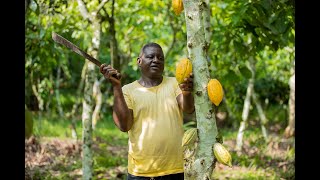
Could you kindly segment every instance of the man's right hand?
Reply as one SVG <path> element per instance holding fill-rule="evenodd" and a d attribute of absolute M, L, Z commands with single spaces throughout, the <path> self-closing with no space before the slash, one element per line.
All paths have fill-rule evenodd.
<path fill-rule="evenodd" d="M 121 74 L 115 69 L 110 66 L 111 65 L 102 64 L 100 67 L 100 71 L 104 76 L 107 79 L 111 82 L 113 86 L 116 86 L 121 85 L 121 80 L 120 82 L 121 76 Z"/>

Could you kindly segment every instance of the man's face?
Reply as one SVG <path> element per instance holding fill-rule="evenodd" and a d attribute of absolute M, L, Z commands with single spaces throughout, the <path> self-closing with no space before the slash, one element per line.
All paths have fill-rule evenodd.
<path fill-rule="evenodd" d="M 142 54 L 138 59 L 138 64 L 141 70 L 142 74 L 149 77 L 152 76 L 161 76 L 164 70 L 164 57 L 163 52 L 161 48 L 157 47 L 149 46 L 151 47 L 147 47 Z"/>

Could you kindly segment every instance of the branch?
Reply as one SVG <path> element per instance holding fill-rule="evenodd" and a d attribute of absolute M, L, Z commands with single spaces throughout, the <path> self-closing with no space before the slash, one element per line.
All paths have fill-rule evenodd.
<path fill-rule="evenodd" d="M 101 20 L 103 21 L 108 20 L 106 21 L 110 21 L 110 17 L 105 8 L 103 6 L 102 9 L 105 13 L 105 16 L 100 16 L 102 17 Z"/>
<path fill-rule="evenodd" d="M 98 6 L 95 12 L 94 13 L 94 14 L 98 14 L 99 12 L 103 7 L 109 0 L 103 0 Z"/>
<path fill-rule="evenodd" d="M 78 4 L 79 10 L 85 20 L 87 19 L 91 22 L 92 22 L 92 18 L 89 13 L 86 7 L 86 6 L 82 0 L 77 0 Z"/>
<path fill-rule="evenodd" d="M 112 0 L 112 10 L 111 17 L 114 18 L 114 6 L 115 0 Z"/>
<path fill-rule="evenodd" d="M 171 52 L 171 51 L 173 48 L 176 42 L 176 36 L 177 30 L 174 25 L 173 20 L 174 22 L 174 16 L 173 18 L 170 11 L 170 7 L 171 5 L 172 4 L 168 3 L 167 12 L 167 16 L 168 14 L 170 26 L 173 32 L 173 38 L 170 46 L 168 50 L 165 55 L 165 57 L 169 57 L 168 56 Z"/>

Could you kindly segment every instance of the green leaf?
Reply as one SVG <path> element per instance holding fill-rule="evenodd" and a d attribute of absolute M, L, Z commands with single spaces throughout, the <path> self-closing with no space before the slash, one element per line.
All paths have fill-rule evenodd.
<path fill-rule="evenodd" d="M 243 44 L 237 41 L 233 41 L 234 46 L 236 51 L 240 53 L 240 54 L 244 51 L 244 47 Z"/>
<path fill-rule="evenodd" d="M 236 74 L 233 70 L 229 70 L 231 71 L 228 71 L 227 75 L 223 78 L 226 82 L 227 81 L 228 84 L 233 84 L 239 81 L 240 79 L 241 78 L 237 75 Z"/>
<path fill-rule="evenodd" d="M 281 34 L 285 32 L 288 27 L 288 20 L 287 22 L 285 11 L 281 11 L 278 16 L 278 17 L 274 23 L 274 26 L 278 33 Z"/>
<path fill-rule="evenodd" d="M 46 32 L 46 30 L 44 29 L 40 29 L 40 33 L 39 36 L 41 40 L 44 36 Z"/>
<path fill-rule="evenodd" d="M 269 0 L 263 0 L 261 1 L 261 5 L 266 11 L 270 12 L 271 10 L 271 1 Z"/>
<path fill-rule="evenodd" d="M 250 79 L 252 75 L 251 71 L 247 68 L 247 67 L 243 66 L 239 68 L 240 73 L 247 79 Z"/>

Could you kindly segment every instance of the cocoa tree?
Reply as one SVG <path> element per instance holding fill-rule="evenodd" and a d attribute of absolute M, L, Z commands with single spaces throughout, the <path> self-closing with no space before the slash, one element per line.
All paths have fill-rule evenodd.
<path fill-rule="evenodd" d="M 204 2 L 200 0 L 184 0 L 183 3 L 184 7 L 187 32 L 187 39 L 188 57 L 192 62 L 194 78 L 194 89 L 193 91 L 195 103 L 195 109 L 198 133 L 198 141 L 195 143 L 193 155 L 189 158 L 185 158 L 185 179 L 193 179 L 200 180 L 211 179 L 211 175 L 214 168 L 215 160 L 212 147 L 216 141 L 216 139 L 218 132 L 216 122 L 215 113 L 212 108 L 212 104 L 209 100 L 207 92 L 207 83 L 209 82 L 210 78 L 206 53 L 207 44 L 206 41 L 206 36 L 202 14 L 202 9 L 207 6 L 209 6 L 208 1 Z"/>
<path fill-rule="evenodd" d="M 259 81 L 259 77 L 255 80 L 250 77 L 244 76 L 241 69 L 245 69 L 251 74 L 244 64 L 252 57 L 260 65 L 271 58 L 266 57 L 257 61 L 257 55 L 261 52 L 266 52 L 271 51 L 270 54 L 274 54 L 279 49 L 291 46 L 294 38 L 294 8 L 295 6 L 293 1 L 270 1 L 266 0 L 249 2 L 244 0 L 236 1 L 220 1 L 218 0 L 213 2 L 214 6 L 212 13 L 216 20 L 214 26 L 216 30 L 213 34 L 213 38 L 218 40 L 213 42 L 214 46 L 213 52 L 214 64 L 224 69 L 219 69 L 223 78 L 224 85 L 228 92 L 226 99 L 229 104 L 232 95 L 235 97 L 233 102 L 239 102 L 239 96 L 230 93 L 235 90 L 235 83 L 240 82 L 241 78 L 249 79 L 247 90 L 247 97 L 243 99 L 242 120 L 239 130 L 238 137 L 237 149 L 241 148 L 242 135 L 245 129 L 245 125 L 248 118 L 249 108 L 251 104 L 251 97 L 260 117 L 263 136 L 267 138 L 267 131 L 264 125 L 267 120 L 259 100 L 259 93 L 254 91 L 255 82 Z M 258 77 L 262 74 L 261 70 L 269 67 L 265 66 L 266 67 L 257 69 L 256 74 Z M 283 57 L 277 64 L 285 64 Z M 239 108 L 233 112 L 241 112 Z M 271 76 L 269 71 L 267 76 Z"/>
<path fill-rule="evenodd" d="M 295 70 L 293 65 L 292 70 L 293 73 L 289 80 L 290 93 L 289 100 L 288 105 L 289 103 L 289 119 L 288 124 L 285 130 L 284 135 L 287 138 L 292 137 L 294 135 L 295 131 Z"/>
<path fill-rule="evenodd" d="M 266 130 L 265 124 L 267 123 L 267 119 L 265 114 L 263 110 L 257 94 L 254 89 L 254 86 L 256 78 L 256 63 L 252 55 L 249 59 L 248 64 L 248 69 L 249 69 L 251 73 L 251 77 L 248 84 L 242 114 L 242 119 L 238 132 L 236 144 L 236 150 L 239 151 L 241 150 L 243 143 L 243 138 L 244 132 L 248 123 L 247 122 L 249 115 L 250 108 L 251 104 L 251 98 L 253 102 L 253 103 L 257 109 L 260 119 L 261 123 L 261 128 L 264 139 L 267 141 L 268 137 L 267 128 Z"/>

